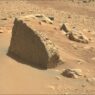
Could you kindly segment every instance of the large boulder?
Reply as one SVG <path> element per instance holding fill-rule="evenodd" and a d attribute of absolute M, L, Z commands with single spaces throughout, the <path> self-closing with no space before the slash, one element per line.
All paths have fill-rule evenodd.
<path fill-rule="evenodd" d="M 14 57 L 12 56 L 18 57 L 15 59 L 19 59 L 18 58 L 23 60 L 33 66 L 36 66 L 40 68 L 51 68 L 57 66 L 57 64 L 59 61 L 59 56 L 58 51 L 54 44 L 42 33 L 32 28 L 30 24 L 27 22 L 24 21 L 26 20 L 19 18 L 21 19 L 15 19 L 14 24 L 12 31 L 12 36 L 8 52 L 8 55 Z"/>

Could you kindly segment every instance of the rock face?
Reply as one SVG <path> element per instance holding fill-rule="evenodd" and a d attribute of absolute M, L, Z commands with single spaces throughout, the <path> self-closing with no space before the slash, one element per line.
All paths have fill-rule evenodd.
<path fill-rule="evenodd" d="M 32 29 L 31 25 L 28 25 L 30 24 L 24 22 L 24 19 L 15 19 L 14 24 L 12 31 L 12 36 L 10 46 L 8 51 L 8 55 L 11 56 L 16 56 L 16 57 L 21 59 L 30 64 L 31 65 L 36 66 L 40 68 L 51 68 L 56 66 L 59 61 L 59 58 L 58 51 L 54 44 L 44 35 L 40 32 L 35 30 L 36 29 Z"/>
<path fill-rule="evenodd" d="M 88 43 L 90 41 L 88 39 L 83 33 L 75 31 L 72 31 L 67 33 L 67 37 L 71 40 L 78 42 L 84 43 Z"/>

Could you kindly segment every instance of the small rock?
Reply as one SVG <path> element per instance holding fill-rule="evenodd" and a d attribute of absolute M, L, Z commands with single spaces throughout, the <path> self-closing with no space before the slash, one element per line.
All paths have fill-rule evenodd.
<path fill-rule="evenodd" d="M 46 23 L 53 24 L 53 20 L 50 20 L 53 19 L 53 18 L 50 19 L 50 18 L 42 14 L 35 14 L 35 17 Z"/>
<path fill-rule="evenodd" d="M 77 61 L 78 64 L 82 64 L 84 61 L 85 60 L 79 59 Z"/>
<path fill-rule="evenodd" d="M 54 21 L 54 17 L 53 16 L 49 16 L 48 18 L 53 21 Z"/>
<path fill-rule="evenodd" d="M 95 57 L 94 57 L 92 58 L 90 59 L 94 61 L 95 61 Z"/>
<path fill-rule="evenodd" d="M 56 75 L 56 79 L 59 80 L 61 79 L 61 77 L 57 76 Z"/>
<path fill-rule="evenodd" d="M 63 23 L 61 27 L 60 26 L 60 30 L 62 30 L 66 32 L 67 33 L 71 30 L 70 26 L 66 23 Z"/>
<path fill-rule="evenodd" d="M 71 18 L 70 14 L 68 17 L 69 18 Z"/>
<path fill-rule="evenodd" d="M 90 33 L 93 35 L 95 35 L 95 32 L 94 31 Z"/>
<path fill-rule="evenodd" d="M 41 25 L 42 25 L 42 22 L 39 21 L 38 23 Z"/>
<path fill-rule="evenodd" d="M 7 20 L 7 18 L 3 18 L 0 20 Z"/>
<path fill-rule="evenodd" d="M 87 78 L 86 81 L 91 83 L 95 82 L 95 77 L 91 78 Z"/>
<path fill-rule="evenodd" d="M 89 29 L 88 32 L 91 32 Z"/>
<path fill-rule="evenodd" d="M 90 41 L 88 39 L 83 33 L 75 31 L 70 31 L 72 32 L 68 32 L 67 35 L 68 38 L 73 41 L 84 43 L 88 43 Z"/>
<path fill-rule="evenodd" d="M 82 72 L 81 69 L 67 69 L 63 71 L 62 75 L 70 78 L 79 78 L 77 77 L 82 76 Z"/>
<path fill-rule="evenodd" d="M 24 12 L 21 12 L 21 14 L 24 14 Z"/>
<path fill-rule="evenodd" d="M 70 95 L 68 94 L 70 93 L 66 92 L 62 95 Z"/>
<path fill-rule="evenodd" d="M 84 88 L 86 85 L 84 84 L 80 85 Z"/>
<path fill-rule="evenodd" d="M 55 28 L 54 26 L 54 30 L 57 30 L 56 26 Z"/>
<path fill-rule="evenodd" d="M 3 33 L 3 31 L 0 31 L 0 33 Z"/>
<path fill-rule="evenodd" d="M 59 72 L 61 71 L 56 69 L 56 70 L 54 71 Z"/>
<path fill-rule="evenodd" d="M 50 90 L 55 90 L 55 86 L 51 85 L 48 86 L 48 88 L 52 89 Z"/>
<path fill-rule="evenodd" d="M 78 46 L 75 44 L 74 44 L 71 46 L 75 49 L 78 49 Z"/>
<path fill-rule="evenodd" d="M 0 33 L 3 33 L 4 32 L 1 28 L 0 31 Z"/>

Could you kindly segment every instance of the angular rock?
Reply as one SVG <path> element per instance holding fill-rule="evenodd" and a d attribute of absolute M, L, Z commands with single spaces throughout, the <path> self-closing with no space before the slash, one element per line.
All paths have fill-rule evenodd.
<path fill-rule="evenodd" d="M 54 17 L 53 16 L 49 16 L 48 18 L 53 21 L 54 21 Z"/>
<path fill-rule="evenodd" d="M 63 23 L 61 27 L 60 26 L 60 30 L 64 30 L 65 33 L 66 31 L 66 33 L 70 31 L 69 27 L 67 23 Z"/>
<path fill-rule="evenodd" d="M 83 33 L 75 31 L 70 31 L 72 32 L 68 32 L 67 35 L 68 38 L 73 41 L 84 43 L 88 43 L 90 41 L 88 39 Z"/>
<path fill-rule="evenodd" d="M 79 78 L 77 77 L 82 76 L 82 72 L 81 69 L 65 69 L 62 74 L 64 76 L 71 78 Z"/>
<path fill-rule="evenodd" d="M 8 55 L 11 56 L 16 56 L 16 57 L 21 59 L 28 63 L 30 64 L 28 65 L 38 66 L 36 67 L 43 68 L 51 68 L 57 66 L 57 65 L 59 61 L 59 57 L 58 50 L 52 42 L 42 33 L 38 31 L 37 31 L 31 27 L 31 25 L 23 19 L 15 19 L 14 24 L 12 31 L 12 36 L 10 46 L 8 51 Z"/>
<path fill-rule="evenodd" d="M 53 24 L 53 19 L 55 18 L 51 17 L 48 17 L 43 14 L 31 14 L 33 15 L 29 15 L 22 17 L 25 18 L 32 18 L 37 19 L 41 21 L 49 24 Z"/>
<path fill-rule="evenodd" d="M 53 24 L 53 18 L 50 17 L 50 18 L 42 14 L 35 14 L 34 16 L 43 22 L 50 23 L 48 24 Z"/>

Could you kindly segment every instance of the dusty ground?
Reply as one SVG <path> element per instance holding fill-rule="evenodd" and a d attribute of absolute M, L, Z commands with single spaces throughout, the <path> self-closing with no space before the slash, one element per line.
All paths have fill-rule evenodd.
<path fill-rule="evenodd" d="M 51 0 L 53 1 L 47 0 L 27 0 L 29 1 L 23 0 L 1 0 L 0 3 L 0 55 L 0 94 L 52 94 L 78 94 L 80 95 L 85 93 L 86 95 L 88 94 L 95 95 L 95 32 L 95 9 L 95 2 L 86 3 L 80 2 L 78 0 L 74 2 L 71 1 L 73 0 Z M 42 13 L 46 15 L 54 16 L 55 18 L 54 24 L 51 25 L 46 23 L 42 23 L 42 25 L 39 25 L 38 21 L 32 20 L 31 22 L 33 27 L 38 29 L 38 30 L 43 32 L 55 43 L 59 50 L 60 56 L 64 63 L 53 69 L 44 70 L 40 70 L 31 66 L 26 65 L 16 61 L 6 55 L 10 42 L 11 36 L 11 32 L 13 24 L 14 18 L 17 17 L 31 14 L 35 14 L 33 13 Z M 67 39 L 63 32 L 59 30 L 60 25 L 64 22 L 64 23 L 69 23 L 70 27 L 74 27 L 79 31 L 84 32 L 84 33 L 91 41 L 87 44 L 78 43 Z M 84 75 L 83 76 L 78 78 L 79 79 L 68 78 L 61 75 L 62 71 L 67 68 L 81 69 Z M 94 79 L 90 81 L 86 81 L 89 79 Z"/>

